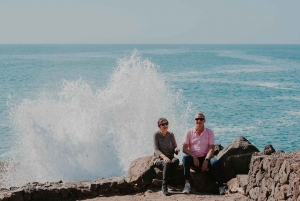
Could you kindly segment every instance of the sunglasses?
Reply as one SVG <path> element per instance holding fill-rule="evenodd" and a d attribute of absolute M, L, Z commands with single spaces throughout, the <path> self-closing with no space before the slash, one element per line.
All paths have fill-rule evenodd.
<path fill-rule="evenodd" d="M 168 122 L 164 123 L 161 123 L 160 126 L 165 126 L 169 124 Z"/>
<path fill-rule="evenodd" d="M 206 119 L 205 118 L 195 118 L 195 121 L 200 121 L 198 120 L 202 121 Z"/>

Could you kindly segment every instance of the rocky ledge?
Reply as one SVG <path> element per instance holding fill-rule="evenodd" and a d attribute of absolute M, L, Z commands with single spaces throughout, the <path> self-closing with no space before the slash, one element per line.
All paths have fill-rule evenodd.
<path fill-rule="evenodd" d="M 215 150 L 215 157 L 221 161 L 224 178 L 222 179 L 228 188 L 226 193 L 241 193 L 249 200 L 287 200 L 300 201 L 300 161 L 299 157 L 300 151 L 285 153 L 282 151 L 275 151 L 272 145 L 267 145 L 263 151 L 261 152 L 246 139 L 243 137 L 238 137 L 237 139 L 224 148 L 220 145 L 216 145 Z M 94 198 L 99 196 L 124 195 L 146 192 L 150 188 L 161 188 L 162 171 L 152 166 L 152 156 L 145 156 L 132 161 L 128 171 L 125 177 L 105 178 L 98 179 L 94 181 L 61 182 L 48 182 L 44 183 L 32 182 L 20 187 L 12 187 L 9 189 L 0 188 L 0 201 L 23 201 L 36 200 L 40 201 L 73 200 L 78 200 Z M 204 173 L 195 168 L 191 170 L 191 184 L 193 189 L 198 192 L 213 194 L 218 192 L 217 186 L 214 180 L 212 172 L 210 171 Z M 172 185 L 182 188 L 184 182 L 182 168 L 180 164 Z"/>

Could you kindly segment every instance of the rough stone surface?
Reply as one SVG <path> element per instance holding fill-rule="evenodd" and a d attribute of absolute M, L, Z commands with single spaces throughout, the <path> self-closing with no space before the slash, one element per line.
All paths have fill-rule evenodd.
<path fill-rule="evenodd" d="M 239 137 L 238 137 L 231 143 L 222 150 L 220 151 L 216 157 L 221 162 L 222 166 L 223 174 L 223 178 L 224 182 L 226 182 L 233 178 L 238 174 L 247 174 L 249 170 L 249 166 L 253 153 L 258 152 L 260 151 L 245 138 L 241 136 Z"/>
<path fill-rule="evenodd" d="M 240 193 L 244 195 L 246 194 L 246 188 L 248 184 L 248 175 L 237 175 L 236 178 L 234 178 L 227 182 L 227 186 L 230 193 Z"/>
<path fill-rule="evenodd" d="M 216 144 L 214 150 L 214 155 L 213 153 L 214 156 L 218 155 L 219 152 L 225 148 L 220 144 Z"/>
<path fill-rule="evenodd" d="M 251 200 L 297 200 L 300 194 L 299 185 L 300 187 L 300 150 L 296 151 L 287 153 L 281 152 L 275 152 L 270 155 L 261 155 L 253 156 L 250 163 L 250 169 L 248 175 L 248 185 L 246 189 L 246 193 Z"/>
<path fill-rule="evenodd" d="M 239 187 L 241 191 L 238 191 L 243 194 L 247 193 L 246 192 L 246 190 L 248 183 L 248 175 L 238 175 L 236 176 L 238 183 L 238 187 Z"/>
<path fill-rule="evenodd" d="M 219 153 L 216 158 L 219 160 L 221 160 L 230 156 L 234 155 L 250 153 L 259 152 L 259 150 L 254 146 L 245 138 L 241 136 L 239 137 L 238 137 L 231 143 L 222 150 Z"/>
<path fill-rule="evenodd" d="M 160 179 L 153 179 L 152 182 L 153 185 L 157 187 L 161 187 L 162 185 L 162 180 Z"/>
<path fill-rule="evenodd" d="M 263 151 L 261 152 L 265 155 L 272 155 L 270 154 L 275 153 L 275 150 L 272 145 L 266 145 Z"/>
<path fill-rule="evenodd" d="M 116 194 L 125 194 L 138 192 L 138 189 L 131 188 L 127 183 L 124 178 L 118 177 L 113 178 L 106 178 L 98 179 L 95 181 L 81 181 L 62 183 L 64 182 L 48 182 L 44 183 L 32 182 L 25 185 L 19 188 L 11 188 L 10 190 L 6 190 L 2 189 L 0 192 L 0 201 L 5 201 L 3 200 L 12 201 L 23 201 L 32 200 L 43 201 L 70 200 L 85 199 L 99 196 L 103 195 Z"/>
<path fill-rule="evenodd" d="M 218 187 L 216 183 L 214 177 L 212 169 L 206 172 L 202 172 L 200 168 L 193 168 L 192 170 L 191 168 L 190 181 L 191 185 L 195 190 L 199 192 L 214 193 L 218 193 Z"/>
<path fill-rule="evenodd" d="M 125 181 L 129 184 L 133 185 L 138 184 L 136 185 L 146 184 L 150 184 L 152 183 L 152 179 L 154 179 L 155 175 L 154 167 L 153 162 L 152 163 L 153 157 L 151 156 L 147 156 L 145 157 L 141 157 L 131 162 L 129 169 L 125 178 Z"/>
<path fill-rule="evenodd" d="M 232 179 L 227 182 L 227 186 L 230 193 L 237 193 L 238 191 L 238 182 L 237 178 L 234 178 Z"/>

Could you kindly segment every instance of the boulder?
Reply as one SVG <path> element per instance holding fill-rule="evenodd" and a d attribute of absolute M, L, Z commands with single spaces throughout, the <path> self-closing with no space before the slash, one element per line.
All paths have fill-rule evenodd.
<path fill-rule="evenodd" d="M 276 152 L 272 145 L 266 145 L 263 151 L 261 152 L 265 155 L 271 155 L 271 154 Z"/>
<path fill-rule="evenodd" d="M 219 160 L 222 160 L 230 156 L 235 155 L 251 153 L 258 152 L 260 151 L 245 138 L 242 136 L 235 138 L 235 141 L 232 142 L 219 152 L 219 153 L 216 158 Z"/>
<path fill-rule="evenodd" d="M 240 193 L 244 195 L 245 195 L 246 189 L 248 182 L 248 175 L 237 175 L 236 178 L 234 178 L 228 181 L 227 184 L 228 189 L 230 193 Z"/>
<path fill-rule="evenodd" d="M 216 144 L 214 148 L 214 155 L 213 153 L 214 156 L 218 155 L 219 152 L 225 148 L 220 144 Z"/>
<path fill-rule="evenodd" d="M 247 174 L 249 170 L 249 166 L 251 158 L 253 153 L 258 152 L 260 151 L 245 138 L 241 136 L 236 138 L 236 140 L 231 143 L 222 150 L 220 151 L 216 157 L 220 161 L 222 165 L 223 178 L 224 182 L 226 182 L 233 178 L 238 174 Z"/>
<path fill-rule="evenodd" d="M 151 156 L 147 156 L 145 157 L 141 157 L 131 162 L 129 169 L 126 175 L 125 180 L 128 184 L 133 185 L 144 185 L 151 184 L 153 179 L 155 178 L 155 174 L 153 162 L 153 157 Z"/>
<path fill-rule="evenodd" d="M 160 179 L 154 179 L 153 178 L 152 183 L 154 186 L 161 187 L 162 185 L 162 180 Z"/>
<path fill-rule="evenodd" d="M 227 186 L 229 191 L 229 193 L 237 193 L 238 191 L 238 182 L 237 178 L 233 178 L 227 182 Z"/>
<path fill-rule="evenodd" d="M 190 174 L 190 181 L 191 185 L 195 190 L 199 192 L 212 193 L 218 193 L 218 186 L 215 181 L 213 171 L 211 170 L 204 172 L 201 171 L 201 168 L 192 168 Z"/>
<path fill-rule="evenodd" d="M 242 154 L 230 156 L 225 159 L 222 164 L 222 166 L 223 178 L 225 182 L 231 179 L 236 177 L 236 175 L 241 174 L 248 174 L 250 161 L 251 161 L 252 153 L 248 153 L 246 154 Z"/>

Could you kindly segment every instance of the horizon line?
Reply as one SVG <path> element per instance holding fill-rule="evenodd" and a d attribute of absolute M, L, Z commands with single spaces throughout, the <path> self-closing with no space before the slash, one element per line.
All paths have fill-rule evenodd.
<path fill-rule="evenodd" d="M 0 45 L 300 45 L 300 43 L 0 43 Z"/>

